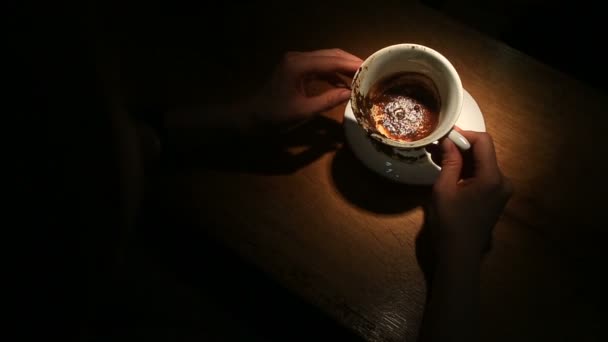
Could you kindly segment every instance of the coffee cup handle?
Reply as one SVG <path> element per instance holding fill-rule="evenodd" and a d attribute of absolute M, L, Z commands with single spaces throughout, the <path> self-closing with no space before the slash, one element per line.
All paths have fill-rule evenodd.
<path fill-rule="evenodd" d="M 447 137 L 451 140 L 462 150 L 466 150 L 470 149 L 471 146 L 469 142 L 462 134 L 457 131 L 453 129 L 452 129 L 448 135 Z"/>

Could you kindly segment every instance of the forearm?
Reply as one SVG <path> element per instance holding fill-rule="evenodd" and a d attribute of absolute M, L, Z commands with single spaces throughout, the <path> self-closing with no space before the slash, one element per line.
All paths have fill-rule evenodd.
<path fill-rule="evenodd" d="M 421 341 L 474 341 L 479 340 L 479 291 L 480 269 L 480 252 L 474 248 L 467 248 L 466 244 L 461 245 L 448 243 L 440 247 L 436 262 L 436 266 L 431 288 L 430 299 L 425 312 L 421 334 Z"/>
<path fill-rule="evenodd" d="M 217 145 L 218 141 L 232 141 L 259 134 L 261 125 L 257 119 L 258 106 L 253 97 L 221 105 L 180 107 L 168 112 L 165 117 L 165 143 L 180 151 L 196 150 Z"/>

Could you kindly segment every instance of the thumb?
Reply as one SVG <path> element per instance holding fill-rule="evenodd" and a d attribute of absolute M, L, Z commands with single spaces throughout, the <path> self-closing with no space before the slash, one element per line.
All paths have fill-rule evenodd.
<path fill-rule="evenodd" d="M 443 154 L 441 165 L 442 169 L 436 183 L 439 186 L 453 186 L 459 181 L 463 163 L 461 153 L 453 142 L 450 139 L 446 138 L 441 142 L 441 146 Z"/>
<path fill-rule="evenodd" d="M 351 90 L 343 88 L 336 88 L 327 91 L 320 95 L 308 98 L 305 98 L 299 107 L 303 112 L 308 113 L 313 113 L 325 111 L 330 109 L 349 99 L 351 94 Z"/>

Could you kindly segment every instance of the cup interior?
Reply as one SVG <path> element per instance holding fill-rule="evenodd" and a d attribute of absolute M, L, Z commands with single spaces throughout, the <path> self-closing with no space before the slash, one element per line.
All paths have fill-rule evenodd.
<path fill-rule="evenodd" d="M 360 125 L 375 138 L 386 144 L 396 147 L 409 148 L 422 147 L 440 139 L 452 129 L 458 118 L 462 106 L 463 94 L 461 81 L 456 71 L 450 62 L 438 52 L 425 46 L 414 44 L 399 44 L 380 49 L 365 60 L 353 79 L 351 101 L 353 111 Z M 364 100 L 375 83 L 397 72 L 415 72 L 423 74 L 433 81 L 439 93 L 440 107 L 439 117 L 437 126 L 431 134 L 420 140 L 409 142 L 398 141 L 378 134 L 375 130 L 369 111 L 365 109 Z"/>

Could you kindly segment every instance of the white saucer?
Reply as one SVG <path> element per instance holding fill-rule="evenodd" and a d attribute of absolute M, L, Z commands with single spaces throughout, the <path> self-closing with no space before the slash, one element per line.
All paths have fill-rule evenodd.
<path fill-rule="evenodd" d="M 368 137 L 365 131 L 358 125 L 349 101 L 345 110 L 344 126 L 346 139 L 354 154 L 369 168 L 380 175 L 393 181 L 406 184 L 423 185 L 428 185 L 433 184 L 440 171 L 440 167 L 433 163 L 430 158 L 430 154 L 423 160 L 413 163 L 397 159 L 381 152 L 376 149 Z M 485 132 L 486 130 L 484 119 L 481 111 L 477 103 L 468 92 L 464 89 L 463 107 L 459 118 L 455 125 L 465 130 Z"/>

